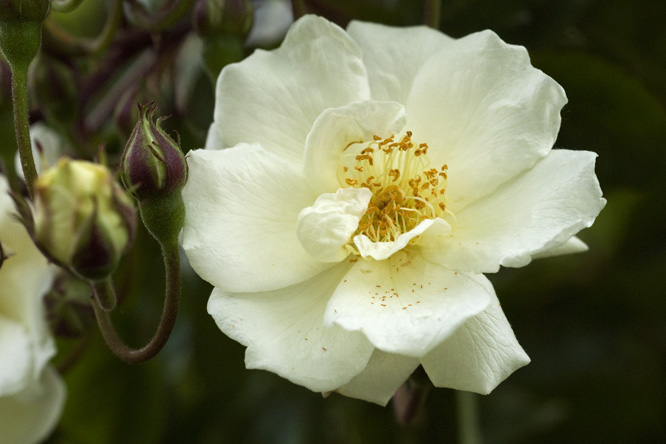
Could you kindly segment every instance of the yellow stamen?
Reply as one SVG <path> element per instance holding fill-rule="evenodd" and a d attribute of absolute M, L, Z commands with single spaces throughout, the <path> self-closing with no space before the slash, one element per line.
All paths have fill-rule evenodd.
<path fill-rule="evenodd" d="M 353 142 L 345 148 L 338 178 L 343 187 L 365 187 L 371 190 L 373 195 L 365 213 L 361 218 L 357 230 L 352 237 L 362 233 L 374 242 L 385 242 L 394 241 L 402 234 L 411 230 L 424 220 L 442 217 L 446 214 L 452 215 L 447 208 L 448 201 L 446 193 L 448 165 L 444 164 L 438 169 L 429 167 L 430 162 L 426 155 L 429 148 L 427 143 L 415 143 L 412 139 L 412 132 L 408 131 L 403 135 L 384 138 L 374 134 L 371 142 Z M 413 238 L 411 242 L 416 243 L 419 238 Z"/>

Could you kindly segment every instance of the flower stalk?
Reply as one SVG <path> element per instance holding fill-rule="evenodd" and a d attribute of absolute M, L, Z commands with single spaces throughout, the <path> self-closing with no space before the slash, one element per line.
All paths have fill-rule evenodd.
<path fill-rule="evenodd" d="M 177 240 L 161 243 L 166 275 L 166 281 L 165 300 L 161 317 L 159 324 L 151 340 L 144 346 L 137 349 L 127 346 L 119 336 L 111 320 L 108 312 L 103 305 L 106 301 L 115 299 L 115 291 L 110 280 L 92 286 L 95 297 L 93 304 L 94 311 L 103 337 L 112 352 L 125 362 L 132 363 L 139 363 L 147 361 L 156 355 L 165 345 L 173 329 L 178 312 L 181 282 L 179 254 Z"/>
<path fill-rule="evenodd" d="M 27 83 L 28 68 L 41 46 L 41 34 L 42 24 L 50 10 L 50 2 L 45 0 L 23 3 L 10 0 L 3 0 L 0 4 L 0 49 L 9 64 L 12 76 L 12 96 L 15 130 L 21 163 L 30 196 L 33 196 L 33 183 L 37 175 L 30 140 L 28 112 Z"/>
<path fill-rule="evenodd" d="M 90 281 L 93 292 L 93 296 L 99 307 L 105 311 L 111 311 L 117 306 L 117 299 L 111 278 L 108 278 L 100 281 Z"/>
<path fill-rule="evenodd" d="M 434 29 L 439 29 L 440 24 L 441 12 L 441 0 L 425 0 L 424 23 L 427 26 Z"/>
<path fill-rule="evenodd" d="M 474 393 L 461 390 L 455 390 L 456 406 L 458 413 L 458 431 L 460 444 L 482 444 L 483 441 L 480 428 L 478 414 L 478 396 Z"/>
<path fill-rule="evenodd" d="M 34 197 L 34 182 L 37 177 L 37 173 L 33 156 L 30 138 L 28 111 L 27 80 L 28 63 L 14 63 L 9 66 L 11 66 L 12 80 L 11 80 L 14 123 L 18 149 L 22 168 L 30 197 Z"/>

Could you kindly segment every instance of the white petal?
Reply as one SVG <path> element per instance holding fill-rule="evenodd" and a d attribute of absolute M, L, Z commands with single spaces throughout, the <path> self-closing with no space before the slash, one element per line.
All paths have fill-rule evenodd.
<path fill-rule="evenodd" d="M 293 21 L 293 15 L 290 3 L 284 0 L 266 0 L 253 3 L 254 13 L 252 27 L 245 41 L 245 47 L 271 47 L 278 43 L 282 40 Z"/>
<path fill-rule="evenodd" d="M 14 218 L 16 213 L 11 199 L 8 194 L 8 186 L 5 178 L 0 175 L 0 240 L 4 250 L 12 253 L 3 263 L 0 269 L 0 344 L 0 356 L 13 356 L 9 359 L 0 358 L 0 394 L 18 391 L 38 378 L 47 362 L 55 353 L 55 348 L 45 320 L 43 297 L 51 285 L 54 269 L 34 245 L 24 227 Z"/>
<path fill-rule="evenodd" d="M 366 211 L 373 192 L 366 188 L 345 188 L 333 193 L 324 194 L 318 197 L 313 206 L 303 209 L 298 217 L 297 235 L 304 249 L 316 260 L 324 262 L 338 262 L 348 256 L 350 252 L 345 246 L 350 240 L 352 234 L 356 231 L 360 219 Z"/>
<path fill-rule="evenodd" d="M 550 150 L 556 138 L 560 124 L 559 112 L 566 102 L 565 92 L 555 81 L 530 65 L 529 58 L 525 48 L 505 44 L 492 31 L 483 31 L 455 41 L 429 59 L 418 73 L 406 105 L 408 120 L 407 129 L 413 131 L 414 139 L 429 144 L 428 154 L 435 167 L 448 163 L 448 186 L 449 208 L 455 213 L 472 201 L 491 192 L 501 184 L 532 165 Z"/>
<path fill-rule="evenodd" d="M 480 275 L 454 272 L 427 261 L 408 248 L 395 254 L 385 261 L 359 260 L 347 274 L 334 293 L 327 307 L 324 321 L 326 325 L 336 324 L 350 331 L 361 331 L 375 347 L 383 351 L 413 357 L 422 357 L 444 340 L 469 318 L 481 312 L 490 302 L 493 291 L 492 286 L 484 276 Z"/>
<path fill-rule="evenodd" d="M 398 236 L 395 241 L 385 242 L 373 242 L 365 235 L 359 235 L 354 238 L 354 242 L 363 258 L 371 257 L 377 260 L 383 260 L 388 258 L 396 252 L 401 250 L 407 246 L 412 239 L 420 235 L 430 228 L 437 220 L 440 230 L 445 231 L 445 226 L 449 226 L 449 232 L 451 228 L 447 222 L 441 219 L 426 219 L 411 230 Z"/>
<path fill-rule="evenodd" d="M 303 283 L 271 292 L 259 293 L 225 293 L 219 289 L 214 289 L 208 304 L 208 311 L 214 318 L 219 328 L 226 334 L 247 347 L 245 360 L 247 368 L 265 369 L 275 373 L 295 383 L 320 392 L 331 391 L 345 384 L 366 367 L 374 347 L 359 333 L 346 331 L 336 326 L 324 327 L 323 320 L 326 303 L 349 267 L 349 263 L 345 262 Z"/>
<path fill-rule="evenodd" d="M 436 52 L 446 47 L 453 39 L 431 28 L 425 26 L 409 27 L 391 27 L 379 24 L 351 21 L 346 32 L 356 41 L 363 51 L 363 60 L 367 68 L 372 97 L 377 100 L 387 100 L 406 103 L 415 76 L 426 61 Z"/>
<path fill-rule="evenodd" d="M 32 353 L 30 339 L 24 327 L 19 323 L 6 318 L 5 316 L 0 316 L 0 355 L 3 357 L 0 360 L 0 397 L 5 396 L 12 395 L 24 389 L 32 380 Z"/>
<path fill-rule="evenodd" d="M 403 105 L 393 102 L 378 102 L 368 100 L 350 103 L 342 107 L 329 109 L 325 111 L 317 118 L 306 140 L 305 162 L 304 169 L 307 180 L 310 185 L 317 194 L 332 192 L 341 186 L 348 186 L 338 181 L 337 175 L 341 167 L 341 156 L 350 143 L 366 141 L 370 143 L 375 135 L 385 138 L 401 131 L 406 121 Z"/>
<path fill-rule="evenodd" d="M 37 174 L 51 166 L 55 165 L 58 159 L 63 153 L 62 141 L 58 133 L 42 122 L 38 122 L 30 126 L 31 144 L 33 157 Z M 15 155 L 15 170 L 21 179 L 25 180 L 18 150 Z"/>
<path fill-rule="evenodd" d="M 565 243 L 538 253 L 532 255 L 532 259 L 538 259 L 557 256 L 571 254 L 579 253 L 583 252 L 588 251 L 589 247 L 583 241 L 578 238 L 574 236 L 567 241 Z"/>
<path fill-rule="evenodd" d="M 39 380 L 32 386 L 13 396 L 5 397 L 0 397 L 0 428 L 2 435 L 2 442 L 17 444 L 32 444 L 43 441 L 56 425 L 61 415 L 66 395 L 66 391 L 63 381 L 52 367 L 46 367 L 42 373 Z"/>
<path fill-rule="evenodd" d="M 424 357 L 421 362 L 428 375 L 435 386 L 486 394 L 490 393 L 495 387 L 517 369 L 528 364 L 530 359 L 519 344 L 501 308 L 495 295 L 487 309 L 482 313 L 468 320 L 450 337 Z"/>
<path fill-rule="evenodd" d="M 430 231 L 424 233 L 421 248 L 426 257 L 444 266 L 455 269 L 479 272 L 496 272 L 500 266 L 517 267 L 527 265 L 534 255 L 561 245 L 582 229 L 590 226 L 605 204 L 594 170 L 595 153 L 579 151 L 554 150 L 531 169 L 505 185 L 492 194 L 478 201 L 456 214 L 457 226 L 450 236 L 431 237 Z"/>
<path fill-rule="evenodd" d="M 310 278 L 329 266 L 315 261 L 303 248 L 296 235 L 298 215 L 303 208 L 311 205 L 316 198 L 305 184 L 300 171 L 282 157 L 258 146 L 240 145 L 236 147 L 222 150 L 195 150 L 188 155 L 189 179 L 183 191 L 186 213 L 182 237 L 182 245 L 192 266 L 203 279 L 228 291 L 264 291 L 284 287 Z"/>
<path fill-rule="evenodd" d="M 41 297 L 50 286 L 53 270 L 48 264 L 47 260 L 35 246 L 23 225 L 16 220 L 17 213 L 12 200 L 8 193 L 9 191 L 6 179 L 0 175 L 0 240 L 4 248 L 13 253 L 0 267 L 0 283 L 3 290 L 0 294 L 0 315 L 7 315 L 24 323 L 37 319 L 41 319 L 42 312 L 38 310 L 39 316 L 35 315 L 35 307 L 41 307 Z"/>
<path fill-rule="evenodd" d="M 340 106 L 350 102 L 369 98 L 369 87 L 359 48 L 342 29 L 322 18 L 307 15 L 295 23 L 290 29 L 281 47 L 274 51 L 257 50 L 242 62 L 226 66 L 218 79 L 215 115 L 215 124 L 226 148 L 241 143 L 259 143 L 267 149 L 298 161 L 302 160 L 305 139 L 315 120 L 325 109 Z"/>
<path fill-rule="evenodd" d="M 365 369 L 348 383 L 336 390 L 340 394 L 385 406 L 397 391 L 401 384 L 405 382 L 419 364 L 419 359 L 388 353 L 375 349 L 369 362 Z"/>
<path fill-rule="evenodd" d="M 208 131 L 206 139 L 204 148 L 208 150 L 214 150 L 221 149 L 224 147 L 222 139 L 218 132 L 218 129 L 214 122 L 209 126 L 209 131 Z"/>

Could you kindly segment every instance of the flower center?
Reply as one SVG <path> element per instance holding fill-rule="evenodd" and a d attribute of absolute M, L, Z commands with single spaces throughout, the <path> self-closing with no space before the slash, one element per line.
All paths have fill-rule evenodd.
<path fill-rule="evenodd" d="M 395 135 L 385 139 L 375 135 L 372 142 L 352 142 L 345 148 L 338 176 L 341 186 L 357 188 L 364 187 L 370 189 L 373 195 L 366 211 L 360 220 L 358 228 L 352 237 L 361 234 L 366 235 L 372 242 L 385 242 L 394 241 L 402 234 L 411 230 L 424 220 L 442 217 L 448 212 L 446 192 L 448 167 L 445 163 L 439 168 L 429 168 L 430 162 L 427 156 L 428 146 L 425 142 L 418 144 L 412 140 L 412 133 L 408 131 L 401 137 Z"/>

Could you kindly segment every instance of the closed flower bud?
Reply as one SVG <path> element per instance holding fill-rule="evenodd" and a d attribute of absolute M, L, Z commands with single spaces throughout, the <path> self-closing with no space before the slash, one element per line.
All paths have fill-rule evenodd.
<path fill-rule="evenodd" d="M 116 268 L 122 255 L 132 242 L 136 225 L 135 212 L 130 199 L 113 177 L 112 173 L 103 165 L 63 158 L 56 165 L 39 176 L 35 183 L 35 229 L 37 242 L 44 252 L 57 262 L 69 268 L 80 277 L 90 280 L 100 280 L 109 276 Z"/>
<path fill-rule="evenodd" d="M 139 119 L 127 143 L 121 159 L 121 177 L 125 185 L 139 202 L 165 196 L 175 191 L 179 192 L 186 182 L 188 172 L 187 165 L 179 145 L 160 128 L 160 123 L 163 118 L 152 120 L 156 105 L 153 103 L 146 106 L 139 105 Z"/>

